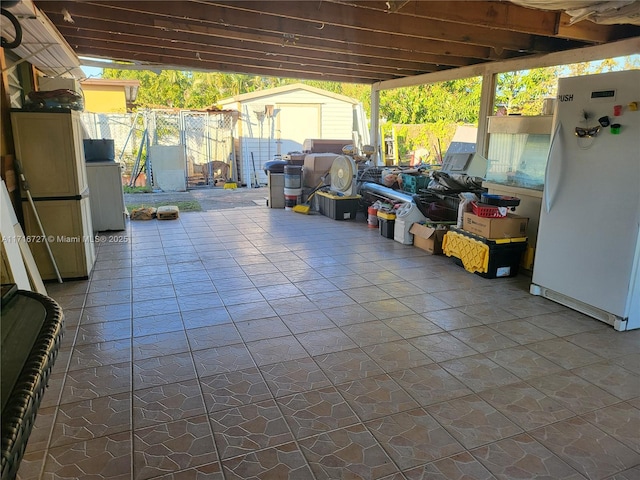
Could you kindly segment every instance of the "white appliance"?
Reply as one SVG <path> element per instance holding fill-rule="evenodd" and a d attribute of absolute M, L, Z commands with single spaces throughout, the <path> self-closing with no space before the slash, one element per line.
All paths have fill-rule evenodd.
<path fill-rule="evenodd" d="M 118 231 L 125 230 L 126 226 L 125 220 L 126 212 L 122 183 L 121 168 L 120 164 L 113 161 L 86 162 L 86 167 L 93 228 L 96 231 Z"/>
<path fill-rule="evenodd" d="M 640 328 L 640 70 L 559 79 L 554 131 L 547 163 L 531 291 L 612 325 L 619 331 Z"/>

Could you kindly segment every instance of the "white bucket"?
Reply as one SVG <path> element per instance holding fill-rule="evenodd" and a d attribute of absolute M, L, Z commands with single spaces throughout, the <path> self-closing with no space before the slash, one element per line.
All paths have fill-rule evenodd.
<path fill-rule="evenodd" d="M 302 194 L 302 188 L 284 188 L 285 209 L 290 210 L 300 202 Z"/>

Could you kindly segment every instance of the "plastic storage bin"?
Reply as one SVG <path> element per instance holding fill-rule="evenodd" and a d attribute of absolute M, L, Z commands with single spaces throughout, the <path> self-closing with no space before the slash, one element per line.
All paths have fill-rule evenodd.
<path fill-rule="evenodd" d="M 395 220 L 390 220 L 382 218 L 379 218 L 379 230 L 381 235 L 386 238 L 390 239 L 394 239 Z"/>
<path fill-rule="evenodd" d="M 472 212 L 476 215 L 480 217 L 489 218 L 501 218 L 506 217 L 508 208 L 504 207 L 500 207 L 492 205 L 475 202 L 471 202 Z"/>
<path fill-rule="evenodd" d="M 110 139 L 84 139 L 83 143 L 85 158 L 85 162 L 93 162 L 114 161 L 115 157 L 115 151 L 114 140 Z"/>
<path fill-rule="evenodd" d="M 386 238 L 393 239 L 394 237 L 394 233 L 396 217 L 395 213 L 388 212 L 379 210 L 377 213 L 378 221 L 379 231 L 382 236 Z"/>
<path fill-rule="evenodd" d="M 527 246 L 527 239 L 523 237 L 491 240 L 453 227 L 443 238 L 443 251 L 446 256 L 455 257 L 456 263 L 462 266 L 468 271 L 479 275 L 485 278 L 512 277 L 517 275 L 522 256 Z"/>
<path fill-rule="evenodd" d="M 410 193 L 417 193 L 421 189 L 426 188 L 429 180 L 429 177 L 422 175 L 414 175 L 403 173 L 401 174 L 402 186 L 403 191 Z"/>
<path fill-rule="evenodd" d="M 318 191 L 315 196 L 317 199 L 319 212 L 323 215 L 336 220 L 344 220 L 355 219 L 358 211 L 359 203 L 361 197 L 359 195 L 353 196 L 341 196 L 330 194 L 332 193 Z"/>

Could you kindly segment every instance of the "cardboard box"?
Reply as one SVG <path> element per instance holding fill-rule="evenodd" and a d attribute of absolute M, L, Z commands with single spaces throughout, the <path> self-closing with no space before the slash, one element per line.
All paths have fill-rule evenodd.
<path fill-rule="evenodd" d="M 410 233 L 414 235 L 413 240 L 413 245 L 434 255 L 442 254 L 442 240 L 447 231 L 447 229 L 433 227 L 418 223 L 413 223 L 409 231 Z"/>
<path fill-rule="evenodd" d="M 305 156 L 303 168 L 304 173 L 303 178 L 303 186 L 313 188 L 317 187 L 322 177 L 329 172 L 334 161 L 339 155 L 331 153 L 317 153 L 315 154 L 308 154 Z M 327 185 L 329 183 L 328 176 L 327 178 Z"/>
<path fill-rule="evenodd" d="M 463 229 L 469 232 L 483 237 L 489 239 L 512 238 L 527 237 L 528 218 L 508 213 L 507 217 L 499 218 L 490 218 L 480 217 L 470 212 L 464 212 L 463 219 Z"/>
<path fill-rule="evenodd" d="M 343 154 L 342 150 L 344 146 L 353 144 L 353 140 L 349 139 L 305 139 L 303 143 L 303 151 L 309 153 L 332 153 L 340 155 Z"/>
<path fill-rule="evenodd" d="M 299 165 L 303 166 L 304 165 L 304 161 L 306 154 L 302 153 L 290 153 L 288 154 L 282 155 L 282 159 L 285 160 L 294 165 Z"/>

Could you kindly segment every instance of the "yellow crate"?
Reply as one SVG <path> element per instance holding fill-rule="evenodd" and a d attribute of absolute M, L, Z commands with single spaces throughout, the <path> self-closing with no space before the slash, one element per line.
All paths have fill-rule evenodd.
<path fill-rule="evenodd" d="M 509 277 L 517 275 L 520 263 L 527 246 L 527 237 L 496 239 L 488 239 L 463 230 L 452 227 L 443 240 L 443 252 L 448 256 L 457 258 L 456 263 L 460 264 L 468 271 L 479 275 L 485 278 Z"/>
<path fill-rule="evenodd" d="M 478 272 L 485 273 L 488 271 L 489 257 L 489 247 L 487 244 L 453 231 L 449 231 L 444 235 L 442 246 L 443 252 L 448 256 L 453 256 L 460 259 L 465 269 L 472 273 Z"/>

